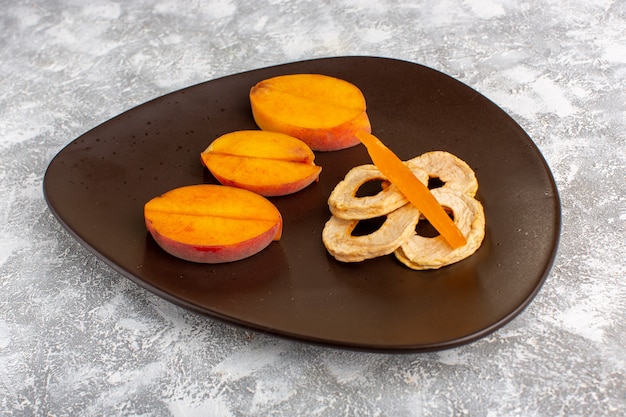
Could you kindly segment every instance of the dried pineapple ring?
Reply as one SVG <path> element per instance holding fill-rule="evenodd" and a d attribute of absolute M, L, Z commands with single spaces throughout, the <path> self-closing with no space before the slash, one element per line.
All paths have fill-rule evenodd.
<path fill-rule="evenodd" d="M 442 187 L 432 190 L 433 195 L 444 208 L 448 208 L 453 214 L 455 223 L 467 240 L 467 244 L 457 249 L 452 249 L 441 236 L 430 238 L 420 236 L 415 233 L 404 242 L 394 253 L 397 259 L 410 268 L 417 270 L 430 269 L 436 269 L 457 262 L 470 256 L 480 247 L 485 233 L 485 220 L 483 208 L 479 201 L 468 195 L 459 193 Z"/>
<path fill-rule="evenodd" d="M 353 167 L 346 175 L 344 179 L 337 184 L 328 199 L 329 208 L 332 214 L 337 217 L 350 220 L 375 218 L 385 215 L 408 203 L 406 198 L 392 183 L 373 196 L 357 197 L 356 194 L 360 187 L 369 181 L 380 180 L 386 181 L 386 177 L 372 164 Z M 429 177 L 427 172 L 415 165 L 411 170 L 420 181 L 426 185 Z"/>
<path fill-rule="evenodd" d="M 448 188 L 473 197 L 476 193 L 478 189 L 478 183 L 474 173 L 470 166 L 465 162 L 451 153 L 444 151 L 430 151 L 405 162 L 412 170 L 417 167 L 426 171 L 431 178 L 435 177 L 440 179 L 444 183 L 443 188 Z"/>
<path fill-rule="evenodd" d="M 404 206 L 389 213 L 385 221 L 379 229 L 370 234 L 362 236 L 353 236 L 352 232 L 359 221 L 358 219 L 344 219 L 334 216 L 329 219 L 322 232 L 322 240 L 330 254 L 340 261 L 347 262 L 357 262 L 389 254 L 393 252 L 414 233 L 420 213 L 412 204 L 405 204 Z"/>

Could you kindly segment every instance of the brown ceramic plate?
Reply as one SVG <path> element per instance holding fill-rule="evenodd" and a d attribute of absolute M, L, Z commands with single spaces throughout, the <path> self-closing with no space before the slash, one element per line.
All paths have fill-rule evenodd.
<path fill-rule="evenodd" d="M 455 79 L 426 67 L 405 61 L 368 57 L 342 57 L 304 61 L 260 69 L 205 82 L 164 96 L 127 111 L 75 139 L 52 160 L 44 178 L 44 193 L 51 211 L 76 239 L 116 270 L 139 285 L 176 304 L 207 315 L 271 333 L 334 346 L 383 351 L 423 351 L 454 347 L 487 335 L 511 320 L 529 304 L 544 282 L 556 254 L 560 230 L 560 205 L 557 189 L 550 170 L 534 143 L 513 119 L 488 99 Z M 348 80 L 363 89 L 374 132 L 404 160 L 431 150 L 448 150 L 463 159 L 475 170 L 479 183 L 478 199 L 483 203 L 487 222 L 486 237 L 480 249 L 471 258 L 439 270 L 420 272 L 410 270 L 390 256 L 353 264 L 339 263 L 329 256 L 321 242 L 321 231 L 330 214 L 326 202 L 330 192 L 351 167 L 371 162 L 363 146 L 317 155 L 316 162 L 324 168 L 319 182 L 294 195 L 271 199 L 284 216 L 284 237 L 257 255 L 231 264 L 201 265 L 179 260 L 162 251 L 145 231 L 142 207 L 147 200 L 175 187 L 216 181 L 201 166 L 199 155 L 216 137 L 234 130 L 255 129 L 247 94 L 254 83 L 274 75 L 305 72 L 326 74 Z"/>

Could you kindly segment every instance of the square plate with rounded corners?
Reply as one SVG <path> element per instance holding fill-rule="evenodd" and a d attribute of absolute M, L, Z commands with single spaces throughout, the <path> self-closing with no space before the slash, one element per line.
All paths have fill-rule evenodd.
<path fill-rule="evenodd" d="M 44 194 L 52 212 L 74 237 L 114 269 L 141 286 L 171 302 L 200 313 L 282 336 L 340 347 L 381 351 L 410 352 L 442 349 L 468 343 L 493 332 L 519 314 L 536 295 L 548 274 L 557 251 L 561 223 L 560 198 L 550 170 L 534 142 L 509 115 L 478 92 L 445 74 L 415 63 L 386 58 L 349 56 L 302 61 L 249 71 L 201 83 L 166 95 L 129 110 L 75 139 L 53 158 L 44 177 Z M 400 264 L 393 255 L 353 264 L 339 263 L 326 252 L 320 233 L 330 215 L 326 198 L 351 167 L 371 162 L 363 146 L 316 154 L 316 163 L 323 168 L 320 181 L 293 195 L 271 198 L 284 217 L 283 237 L 255 256 L 233 263 L 205 265 L 178 260 L 161 250 L 146 231 L 142 206 L 151 198 L 178 186 L 216 182 L 201 164 L 199 155 L 216 137 L 235 130 L 256 129 L 248 99 L 249 88 L 264 78 L 291 73 L 320 73 L 351 81 L 365 93 L 373 132 L 403 160 L 431 150 L 446 150 L 466 161 L 474 170 L 480 183 L 477 198 L 484 204 L 487 232 L 481 248 L 472 256 L 456 264 L 433 271 L 413 271 Z"/>

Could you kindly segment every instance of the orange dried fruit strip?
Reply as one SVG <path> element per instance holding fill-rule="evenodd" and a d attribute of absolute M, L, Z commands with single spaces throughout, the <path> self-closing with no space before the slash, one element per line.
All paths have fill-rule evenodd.
<path fill-rule="evenodd" d="M 365 146 L 373 162 L 391 183 L 395 184 L 398 188 L 407 198 L 426 218 L 452 248 L 458 248 L 464 246 L 467 242 L 464 236 L 432 194 L 425 184 L 419 181 L 406 165 L 374 135 L 364 132 L 357 132 L 356 135 Z"/>

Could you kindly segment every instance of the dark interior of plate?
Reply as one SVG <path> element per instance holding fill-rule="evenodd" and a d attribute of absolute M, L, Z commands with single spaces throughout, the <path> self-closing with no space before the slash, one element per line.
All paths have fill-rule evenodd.
<path fill-rule="evenodd" d="M 44 194 L 52 212 L 74 237 L 121 274 L 167 300 L 197 312 L 278 335 L 341 347 L 383 351 L 426 351 L 458 346 L 489 334 L 515 317 L 533 299 L 549 272 L 557 250 L 560 230 L 560 205 L 557 189 L 549 168 L 534 143 L 513 119 L 481 94 L 449 76 L 417 64 L 391 59 L 367 57 L 338 57 L 285 64 L 224 77 L 179 90 L 129 110 L 75 139 L 51 161 L 44 179 Z M 477 198 L 483 203 L 486 219 L 486 237 L 480 249 L 466 260 L 434 271 L 412 271 L 398 262 L 393 255 L 353 264 L 339 263 L 326 252 L 320 233 L 330 215 L 326 201 L 332 189 L 352 167 L 371 162 L 363 146 L 316 155 L 316 163 L 323 167 L 320 181 L 293 195 L 271 198 L 284 217 L 283 238 L 251 258 L 226 264 L 195 264 L 172 257 L 159 248 L 145 229 L 142 206 L 150 199 L 178 186 L 216 182 L 201 164 L 199 154 L 217 137 L 233 130 L 256 129 L 248 99 L 249 88 L 262 79 L 288 73 L 320 73 L 345 79 L 357 85 L 365 95 L 373 132 L 404 160 L 431 150 L 447 150 L 472 166 L 480 183 Z"/>

